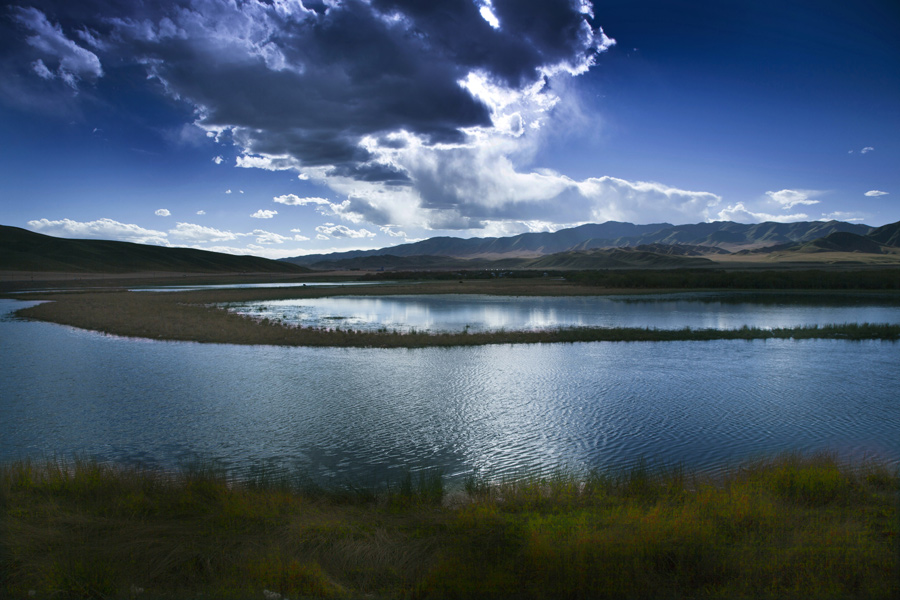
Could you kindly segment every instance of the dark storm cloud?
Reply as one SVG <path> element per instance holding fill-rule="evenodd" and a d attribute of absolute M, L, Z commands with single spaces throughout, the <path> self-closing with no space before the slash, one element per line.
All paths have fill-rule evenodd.
<path fill-rule="evenodd" d="M 590 28 L 580 3 L 573 0 L 494 0 L 491 6 L 501 25 L 496 30 L 480 15 L 481 4 L 470 0 L 388 0 L 328 2 L 191 0 L 162 2 L 40 1 L 11 8 L 2 27 L 11 36 L 2 44 L 16 65 L 5 64 L 20 83 L 27 79 L 35 89 L 57 76 L 72 88 L 89 86 L 96 77 L 117 78 L 117 68 L 141 63 L 170 95 L 195 105 L 200 126 L 216 131 L 229 130 L 248 153 L 290 157 L 303 166 L 331 166 L 333 173 L 366 181 L 402 182 L 408 177 L 395 167 L 376 163 L 359 142 L 368 136 L 378 139 L 401 129 L 417 135 L 428 144 L 464 142 L 463 128 L 492 125 L 489 109 L 457 83 L 475 70 L 497 83 L 515 89 L 541 78 L 542 69 L 560 67 L 576 69 L 589 63 L 602 34 Z"/>
<path fill-rule="evenodd" d="M 534 80 L 540 67 L 565 63 L 576 64 L 582 61 L 587 53 L 593 52 L 594 33 L 587 24 L 576 3 L 570 0 L 499 0 L 492 2 L 493 10 L 501 25 L 495 31 L 480 14 L 478 5 L 471 0 L 434 0 L 427 2 L 415 0 L 375 0 L 372 4 L 385 12 L 398 11 L 411 21 L 411 28 L 436 55 L 447 57 L 455 64 L 470 69 L 482 69 L 510 87 L 518 87 Z"/>

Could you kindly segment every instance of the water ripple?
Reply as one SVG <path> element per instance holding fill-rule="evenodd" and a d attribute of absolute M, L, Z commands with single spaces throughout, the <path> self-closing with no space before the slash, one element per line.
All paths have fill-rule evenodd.
<path fill-rule="evenodd" d="M 385 480 L 408 468 L 438 467 L 455 476 L 476 469 L 502 477 L 531 469 L 615 467 L 640 457 L 701 468 L 718 468 L 759 453 L 830 448 L 853 458 L 873 454 L 897 463 L 900 458 L 900 354 L 895 343 L 827 340 L 545 344 L 409 350 L 253 347 L 125 340 L 42 323 L 0 320 L 0 459 L 81 452 L 112 460 L 168 466 L 196 457 L 215 460 L 239 472 L 263 464 L 289 465 L 321 477 L 354 480 Z"/>

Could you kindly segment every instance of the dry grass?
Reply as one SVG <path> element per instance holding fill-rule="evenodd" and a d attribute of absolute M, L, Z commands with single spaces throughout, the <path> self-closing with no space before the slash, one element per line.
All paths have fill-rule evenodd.
<path fill-rule="evenodd" d="M 460 598 L 896 598 L 900 590 L 900 543 L 898 539 L 899 473 L 875 462 L 849 467 L 826 455 L 782 455 L 711 477 L 674 468 L 650 469 L 643 461 L 622 472 L 577 476 L 566 474 L 501 481 L 469 478 L 464 492 L 447 499 L 439 476 L 412 477 L 377 490 L 318 489 L 282 473 L 239 483 L 210 468 L 170 474 L 114 467 L 87 461 L 7 464 L 0 469 L 3 535 L 0 539 L 0 595 L 5 598 L 276 598 L 319 597 Z"/>
<path fill-rule="evenodd" d="M 219 343 L 301 346 L 388 347 L 467 346 L 503 343 L 540 343 L 606 341 L 661 341 L 792 338 L 875 339 L 900 340 L 900 325 L 853 324 L 775 329 L 742 328 L 735 330 L 664 330 L 633 328 L 576 328 L 542 331 L 510 331 L 467 333 L 423 333 L 371 332 L 290 327 L 274 321 L 258 321 L 231 313 L 217 305 L 228 302 L 323 297 L 336 294 L 333 288 L 282 288 L 278 289 L 238 289 L 173 293 L 128 292 L 124 291 L 36 294 L 18 296 L 23 299 L 47 299 L 53 301 L 19 311 L 20 316 L 123 336 L 165 340 Z M 563 282 L 510 280 L 493 282 L 431 282 L 418 285 L 386 285 L 375 288 L 362 286 L 341 288 L 340 295 L 382 295 L 428 293 L 482 293 L 504 295 L 597 295 L 597 289 Z"/>

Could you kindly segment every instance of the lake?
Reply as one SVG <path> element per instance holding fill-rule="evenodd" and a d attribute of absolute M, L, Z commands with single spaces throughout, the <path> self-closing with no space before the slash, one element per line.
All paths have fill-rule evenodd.
<path fill-rule="evenodd" d="M 786 450 L 832 450 L 849 459 L 873 456 L 900 464 L 900 344 L 879 341 L 805 340 L 541 344 L 419 349 L 355 349 L 220 345 L 126 339 L 51 324 L 11 319 L 8 314 L 27 303 L 0 299 L 0 460 L 80 453 L 122 463 L 172 467 L 197 458 L 216 461 L 239 475 L 260 465 L 299 469 L 317 478 L 373 485 L 398 476 L 405 469 L 439 467 L 454 482 L 473 469 L 497 477 L 562 467 L 578 469 L 622 466 L 640 457 L 714 470 L 750 457 Z M 705 323 L 779 325 L 767 311 L 777 307 L 781 318 L 849 321 L 898 322 L 895 305 L 818 306 L 759 304 L 755 315 L 744 305 L 742 318 L 709 315 L 747 304 L 652 297 L 661 302 L 613 301 L 617 311 L 646 310 L 643 325 L 668 326 L 650 313 L 670 302 L 687 302 L 690 314 L 709 314 Z M 515 308 L 524 299 L 502 299 Z"/>
<path fill-rule="evenodd" d="M 266 318 L 293 326 L 350 329 L 366 331 L 441 332 L 516 330 L 530 331 L 567 327 L 645 327 L 663 329 L 697 328 L 732 329 L 743 327 L 773 328 L 848 323 L 900 323 L 900 307 L 895 296 L 872 294 L 844 294 L 824 304 L 822 297 L 805 294 L 767 294 L 751 293 L 692 292 L 662 295 L 514 297 L 460 294 L 389 296 L 347 296 L 231 303 L 224 306 L 235 313 L 258 319 Z"/>

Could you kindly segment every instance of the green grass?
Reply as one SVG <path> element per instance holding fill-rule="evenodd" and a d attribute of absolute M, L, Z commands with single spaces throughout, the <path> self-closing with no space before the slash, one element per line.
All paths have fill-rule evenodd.
<path fill-rule="evenodd" d="M 324 488 L 286 472 L 262 470 L 239 482 L 218 470 L 202 466 L 173 473 L 118 467 L 85 460 L 8 463 L 0 468 L 0 500 L 3 534 L 0 538 L 0 598 L 217 598 L 314 597 L 329 598 L 896 598 L 900 592 L 900 550 L 898 514 L 900 474 L 880 463 L 867 462 L 851 467 L 826 454 L 807 456 L 788 454 L 739 466 L 715 477 L 677 467 L 653 467 L 642 461 L 617 472 L 578 474 L 561 472 L 496 481 L 472 475 L 458 491 L 447 491 L 438 472 L 409 473 L 396 482 L 377 488 Z"/>

